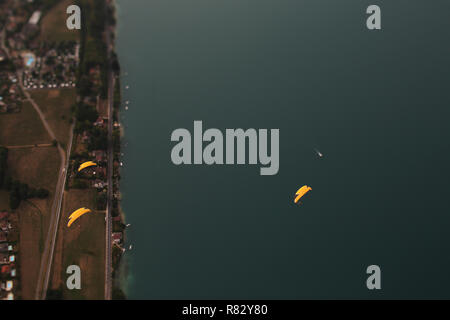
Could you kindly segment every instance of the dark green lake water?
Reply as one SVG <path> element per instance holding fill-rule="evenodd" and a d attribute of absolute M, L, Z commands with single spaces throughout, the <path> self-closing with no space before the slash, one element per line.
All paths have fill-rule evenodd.
<path fill-rule="evenodd" d="M 127 292 L 132 299 L 176 298 L 203 299 L 396 298 L 450 298 L 450 200 L 450 32 L 450 1 L 377 1 L 382 11 L 382 31 L 368 31 L 365 10 L 373 2 L 357 0 L 152 0 L 119 0 L 118 50 L 123 71 L 129 74 L 122 79 L 125 100 L 130 100 L 130 109 L 122 113 L 125 129 L 123 178 L 121 184 L 124 211 L 131 226 L 126 236 L 134 248 L 126 254 L 128 269 Z M 280 128 L 280 170 L 277 176 L 259 176 L 259 166 L 174 166 L 170 159 L 172 131 L 178 128 L 193 130 L 193 120 L 202 120 L 205 128 Z M 366 267 L 373 264 L 380 265 L 382 273 L 382 290 L 374 293 L 366 288 Z M 300 206 L 293 203 L 295 191 L 306 184 L 314 188 Z M 316 157 L 315 147 L 325 155 L 323 159 Z"/>

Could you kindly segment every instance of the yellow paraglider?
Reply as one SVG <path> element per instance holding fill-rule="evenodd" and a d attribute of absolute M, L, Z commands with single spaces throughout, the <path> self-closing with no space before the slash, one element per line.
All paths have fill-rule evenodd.
<path fill-rule="evenodd" d="M 80 217 L 85 214 L 91 212 L 91 210 L 86 208 L 80 208 L 72 213 L 69 217 L 69 221 L 67 225 L 67 227 L 70 227 L 73 223 L 74 222 Z"/>
<path fill-rule="evenodd" d="M 78 209 L 72 213 L 69 217 L 69 220 L 73 218 L 72 217 L 76 216 L 77 215 L 84 210 L 85 210 L 87 209 L 83 207 L 83 208 Z"/>
<path fill-rule="evenodd" d="M 306 186 L 301 187 L 296 193 L 297 196 L 294 201 L 296 203 L 307 193 L 313 189 L 311 187 L 304 185 Z"/>
<path fill-rule="evenodd" d="M 97 166 L 97 164 L 91 161 L 87 161 L 89 162 L 86 162 L 80 165 L 79 169 L 78 167 L 78 172 L 79 172 L 88 167 L 95 166 Z"/>

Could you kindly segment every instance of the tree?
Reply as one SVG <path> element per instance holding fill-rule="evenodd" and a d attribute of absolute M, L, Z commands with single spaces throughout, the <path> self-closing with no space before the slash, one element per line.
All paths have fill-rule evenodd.
<path fill-rule="evenodd" d="M 79 95 L 84 96 L 88 96 L 91 94 L 92 90 L 92 84 L 88 77 L 84 76 L 83 76 L 78 83 L 78 91 Z"/>
<path fill-rule="evenodd" d="M 36 197 L 37 197 L 41 199 L 47 198 L 49 195 L 49 191 L 45 189 L 41 188 L 36 191 Z"/>
<path fill-rule="evenodd" d="M 16 193 L 11 192 L 10 194 L 9 203 L 11 209 L 14 210 L 18 208 L 21 202 L 21 200 Z"/>
<path fill-rule="evenodd" d="M 0 147 L 0 188 L 4 187 L 6 178 L 7 176 L 7 162 L 8 150 L 5 148 Z"/>
<path fill-rule="evenodd" d="M 88 121 L 92 123 L 96 121 L 99 115 L 96 109 L 90 106 L 83 103 L 80 103 L 75 110 L 75 116 L 77 120 L 81 122 Z"/>
<path fill-rule="evenodd" d="M 47 291 L 46 300 L 62 300 L 63 298 L 63 293 L 61 288 L 57 289 L 50 289 Z"/>
<path fill-rule="evenodd" d="M 90 142 L 88 146 L 88 150 L 92 151 L 93 150 L 106 150 L 107 148 L 107 134 L 106 130 L 103 130 L 99 128 L 93 128 L 91 132 L 91 137 Z"/>
<path fill-rule="evenodd" d="M 115 287 L 114 286 L 112 293 L 112 299 L 115 300 L 125 300 L 127 299 L 125 294 L 121 288 Z"/>
<path fill-rule="evenodd" d="M 104 210 L 106 209 L 107 201 L 107 194 L 105 193 L 101 193 L 97 196 L 96 200 L 96 204 L 97 210 Z"/>
<path fill-rule="evenodd" d="M 55 63 L 55 58 L 53 56 L 49 56 L 46 60 L 45 63 L 50 66 L 53 66 Z"/>

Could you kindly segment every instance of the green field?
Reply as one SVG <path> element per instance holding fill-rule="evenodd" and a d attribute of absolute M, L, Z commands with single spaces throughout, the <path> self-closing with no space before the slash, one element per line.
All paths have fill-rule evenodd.
<path fill-rule="evenodd" d="M 0 115 L 0 145 L 7 146 L 15 146 L 51 143 L 51 139 L 44 127 L 37 113 L 29 102 L 24 102 L 20 113 L 6 114 Z"/>
<path fill-rule="evenodd" d="M 34 188 L 45 188 L 51 193 L 47 199 L 30 199 L 27 201 L 23 201 L 17 211 L 20 223 L 20 245 L 22 298 L 27 299 L 33 299 L 39 268 L 35 268 L 39 263 L 42 252 L 43 246 L 47 232 L 50 215 L 50 210 L 53 199 L 56 184 L 61 160 L 57 149 L 53 147 L 10 149 L 8 153 L 8 168 L 13 178 L 20 181 L 28 184 Z"/>
<path fill-rule="evenodd" d="M 9 171 L 13 179 L 29 184 L 32 188 L 46 188 L 53 194 L 56 185 L 61 162 L 60 155 L 55 147 L 45 147 L 41 148 L 10 149 L 8 153 L 8 165 Z"/>
<path fill-rule="evenodd" d="M 79 32 L 76 30 L 69 30 L 66 26 L 66 20 L 68 16 L 66 12 L 67 7 L 75 3 L 74 1 L 68 0 L 64 0 L 55 6 L 42 18 L 41 25 L 41 39 L 45 41 L 55 42 L 68 41 L 77 41 L 79 38 Z"/>
<path fill-rule="evenodd" d="M 17 211 L 19 218 L 20 240 L 20 263 L 22 298 L 26 300 L 34 299 L 35 290 L 38 277 L 40 263 L 46 232 L 47 231 L 49 210 L 51 201 L 50 199 L 42 200 L 33 200 L 29 201 L 23 201 Z"/>
<path fill-rule="evenodd" d="M 68 215 L 75 210 L 81 207 L 94 208 L 96 190 L 91 189 L 85 190 L 78 190 L 72 189 L 65 193 L 63 210 L 60 223 L 53 267 L 54 271 L 51 286 L 53 288 L 66 288 L 65 283 L 67 276 L 66 272 L 67 267 L 74 264 L 80 266 L 82 273 L 82 290 L 73 290 L 63 289 L 63 295 L 64 299 L 76 300 L 85 299 L 104 299 L 105 253 L 105 213 L 94 211 L 86 214 L 80 218 L 69 228 L 67 226 Z"/>
<path fill-rule="evenodd" d="M 10 210 L 9 203 L 9 194 L 7 191 L 1 190 L 0 191 L 0 211 L 5 210 Z"/>
<path fill-rule="evenodd" d="M 56 136 L 58 141 L 62 144 L 65 149 L 68 144 L 70 133 L 71 106 L 76 103 L 76 89 L 62 89 L 60 90 L 41 90 L 32 92 L 31 96 L 36 103 L 38 104 L 45 116 L 49 124 Z"/>

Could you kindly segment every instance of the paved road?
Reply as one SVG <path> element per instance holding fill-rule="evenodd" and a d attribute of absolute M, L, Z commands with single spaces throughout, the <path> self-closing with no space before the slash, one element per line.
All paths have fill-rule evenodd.
<path fill-rule="evenodd" d="M 60 172 L 51 213 L 51 217 L 47 237 L 43 254 L 41 260 L 41 264 L 35 298 L 37 300 L 41 299 L 45 300 L 48 288 L 52 266 L 54 251 L 56 243 L 58 227 L 61 214 L 62 202 L 66 183 L 70 157 L 70 153 L 72 148 L 74 124 L 72 125 L 70 135 L 69 144 L 67 150 L 67 155 L 64 154 L 63 166 Z"/>
<path fill-rule="evenodd" d="M 53 202 L 50 214 L 50 219 L 47 237 L 45 243 L 44 250 L 41 258 L 41 262 L 35 294 L 35 300 L 45 299 L 48 287 L 54 251 L 62 204 L 69 162 L 72 145 L 74 124 L 72 125 L 70 135 L 69 144 L 67 147 L 67 154 L 59 143 L 57 145 L 61 160 L 61 164 Z M 25 96 L 35 109 L 48 133 L 53 140 L 57 139 L 40 108 L 23 86 L 22 81 L 22 75 L 20 71 L 18 73 L 19 84 Z"/>
<path fill-rule="evenodd" d="M 50 221 L 48 229 L 48 233 L 43 253 L 42 255 L 35 295 L 35 299 L 45 299 L 49 282 L 50 274 L 54 251 L 62 202 L 65 186 L 72 144 L 74 124 L 71 126 L 70 141 L 67 150 L 67 154 L 58 142 L 57 146 L 61 159 L 61 163 L 52 206 L 50 214 Z M 22 70 L 17 70 L 18 83 L 25 97 L 31 104 L 39 116 L 41 121 L 52 140 L 57 140 L 56 136 L 47 121 L 45 116 L 40 108 L 23 86 L 22 79 Z M 5 30 L 3 29 L 1 33 L 1 41 L 0 46 L 5 52 L 9 58 L 9 51 L 5 44 Z"/>
<path fill-rule="evenodd" d="M 61 163 L 53 202 L 50 214 L 50 220 L 48 228 L 48 232 L 43 253 L 41 259 L 41 263 L 39 271 L 38 281 L 36 286 L 35 297 L 36 300 L 45 299 L 49 278 L 58 225 L 62 200 L 64 189 L 67 166 L 65 166 L 66 160 L 66 156 L 64 151 L 58 142 L 58 149 L 61 159 Z M 18 76 L 19 80 L 19 84 L 25 96 L 32 105 L 38 114 L 51 139 L 56 140 L 56 137 L 46 119 L 45 116 L 39 107 L 24 88 L 22 82 L 22 75 L 20 70 Z"/>
<path fill-rule="evenodd" d="M 49 282 L 52 263 L 61 209 L 67 174 L 71 148 L 72 147 L 73 131 L 74 126 L 72 124 L 67 154 L 58 142 L 57 146 L 61 159 L 61 163 L 53 202 L 50 214 L 50 220 L 48 228 L 48 232 L 41 260 L 37 285 L 36 284 L 35 298 L 36 300 L 45 299 Z M 30 95 L 23 86 L 22 79 L 22 74 L 20 70 L 18 72 L 18 82 L 26 98 L 32 105 L 38 114 L 51 139 L 56 140 L 56 136 L 47 121 L 45 116 L 36 102 L 32 99 Z"/>
<path fill-rule="evenodd" d="M 108 159 L 107 178 L 108 185 L 107 198 L 106 226 L 105 231 L 105 300 L 112 300 L 112 220 L 113 198 L 113 190 L 114 186 L 113 181 L 113 169 L 114 171 L 113 162 L 114 158 L 113 145 L 113 117 L 114 95 L 114 89 L 115 81 L 113 73 L 109 66 L 108 71 L 108 119 L 109 117 L 108 126 L 108 146 L 107 155 Z M 108 50 L 108 62 L 110 61 L 112 48 L 111 42 L 111 31 L 107 25 L 106 42 Z"/>
<path fill-rule="evenodd" d="M 105 253 L 106 257 L 105 268 L 105 299 L 109 301 L 112 297 L 111 289 L 112 285 L 112 240 L 111 236 L 112 232 L 112 220 L 113 198 L 113 144 L 112 137 L 113 125 L 112 127 L 113 117 L 112 119 L 113 112 L 112 108 L 113 102 L 109 102 L 109 113 L 108 136 L 108 163 L 107 176 L 108 184 L 107 201 L 106 224 L 106 232 L 105 237 L 106 249 Z M 110 83 L 111 87 L 110 91 L 113 92 L 114 84 L 114 80 L 111 76 Z M 112 99 L 111 95 L 109 99 Z"/>

